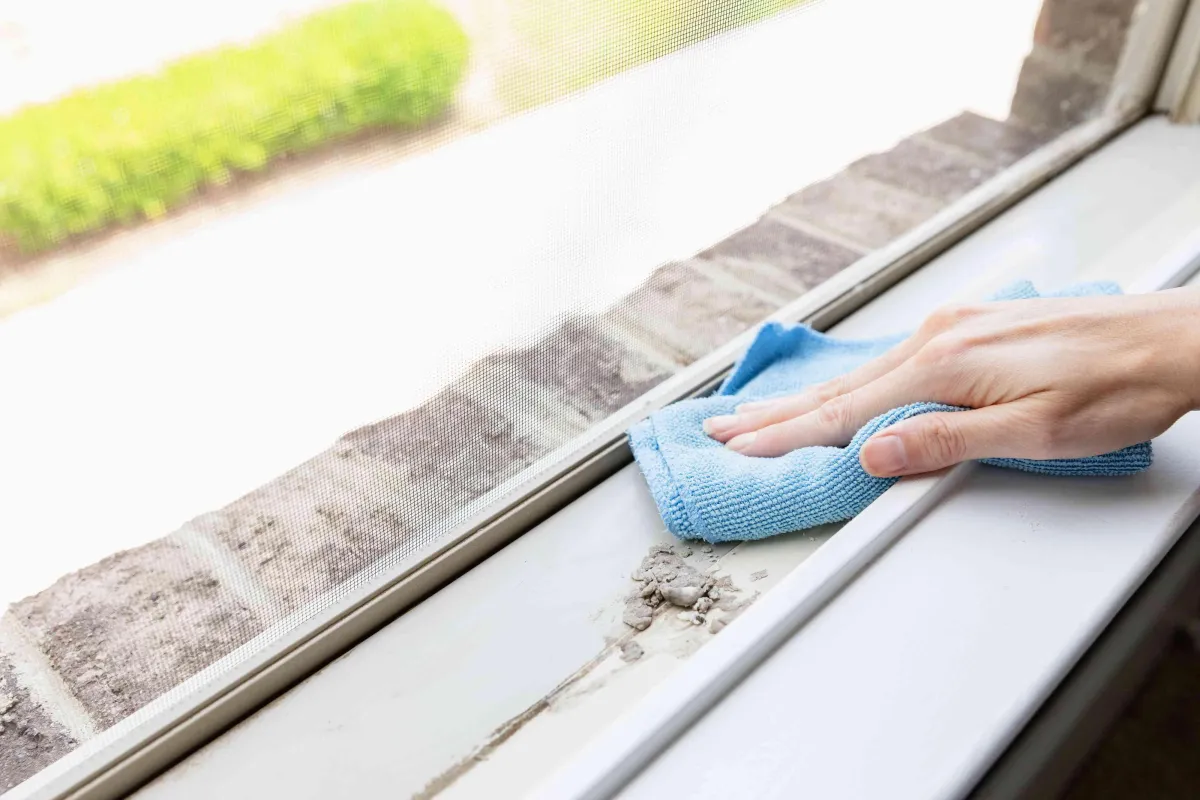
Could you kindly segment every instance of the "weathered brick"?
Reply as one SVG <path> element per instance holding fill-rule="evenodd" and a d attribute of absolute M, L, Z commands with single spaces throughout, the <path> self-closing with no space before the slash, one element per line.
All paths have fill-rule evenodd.
<path fill-rule="evenodd" d="M 188 528 L 213 538 L 227 549 L 269 594 L 274 618 L 288 613 L 352 579 L 377 560 L 407 545 L 412 548 L 420 535 L 445 515 L 445 505 L 451 501 L 440 496 L 439 475 L 419 475 L 413 462 L 413 476 L 391 470 L 348 445 L 318 455 L 222 509 L 204 515 L 189 523 Z M 427 528 L 416 522 L 425 512 Z M 447 448 L 447 460 L 451 460 L 452 447 Z"/>
<path fill-rule="evenodd" d="M 347 434 L 342 441 L 351 451 L 385 464 L 395 475 L 396 484 L 383 493 L 366 487 L 371 482 L 353 478 L 328 495 L 346 499 L 357 509 L 374 508 L 375 522 L 359 519 L 343 527 L 363 533 L 372 544 L 360 543 L 354 550 L 376 557 L 413 535 L 424 537 L 432 526 L 513 477 L 555 447 L 627 403 L 667 376 L 667 370 L 605 334 L 596 318 L 565 321 L 531 345 L 497 352 L 475 362 L 459 380 L 419 407 Z M 312 519 L 313 483 L 300 479 L 288 503 L 305 507 L 296 512 L 296 519 Z M 378 540 L 368 532 L 379 528 L 378 519 L 391 519 L 395 525 Z M 393 500 L 387 508 L 379 507 L 380 494 Z M 336 539 L 327 533 L 311 536 L 312 541 Z M 281 542 L 295 541 L 295 535 L 284 535 Z M 348 509 L 342 516 L 354 519 Z"/>
<path fill-rule="evenodd" d="M 11 607 L 13 612 L 68 688 L 102 729 L 109 727 L 246 642 L 262 629 L 258 620 L 216 576 L 172 538 L 165 538 L 112 556 L 58 580 L 50 588 Z"/>
<path fill-rule="evenodd" d="M 452 386 L 472 398 L 483 407 L 498 415 L 503 424 L 511 424 L 515 435 L 527 441 L 539 454 L 553 449 L 590 427 L 592 422 L 577 409 L 562 402 L 561 398 L 535 382 L 508 371 L 502 361 L 486 358 L 473 364 Z"/>
<path fill-rule="evenodd" d="M 1086 64 L 1110 70 L 1116 67 L 1123 48 L 1133 11 L 1139 0 L 1044 0 L 1033 35 L 1036 44 L 1056 50 L 1075 63 Z"/>
<path fill-rule="evenodd" d="M 347 434 L 343 439 L 360 451 L 384 462 L 396 470 L 406 486 L 406 502 L 443 509 L 476 499 L 518 473 L 548 450 L 545 444 L 513 423 L 505 407 L 509 397 L 497 395 L 483 399 L 466 392 L 455 383 L 418 407 Z M 338 495 L 355 491 L 347 486 Z M 377 484 L 371 494 L 381 494 Z M 393 487 L 390 495 L 399 496 Z"/>
<path fill-rule="evenodd" d="M 1001 167 L 1010 165 L 1031 153 L 1051 138 L 1031 131 L 1014 122 L 1001 122 L 965 110 L 956 116 L 929 129 L 919 135 L 977 154 L 994 162 Z"/>
<path fill-rule="evenodd" d="M 44 712 L 20 683 L 7 660 L 0 656 L 0 794 L 6 792 L 71 751 L 77 746 L 76 740 Z"/>
<path fill-rule="evenodd" d="M 769 299 L 775 307 L 781 307 L 804 293 L 807 287 L 789 274 L 768 264 L 736 258 L 715 256 L 707 256 L 703 258 L 695 257 L 691 261 L 703 264 L 709 269 L 726 274 L 741 282 L 753 287 L 764 297 Z"/>
<path fill-rule="evenodd" d="M 896 186 L 931 199 L 947 203 L 965 194 L 999 172 L 999 166 L 956 149 L 942 147 L 913 137 L 902 141 L 889 151 L 870 155 L 852 164 L 849 169 L 872 179 Z"/>
<path fill-rule="evenodd" d="M 1023 63 L 1011 107 L 1011 115 L 1022 125 L 1045 134 L 1056 135 L 1095 116 L 1100 110 L 1107 95 L 1108 86 L 1081 74 L 1064 64 L 1055 61 L 1053 57 L 1036 48 Z"/>
<path fill-rule="evenodd" d="M 719 283 L 684 264 L 671 264 L 659 269 L 636 291 L 614 306 L 609 313 L 617 320 L 644 334 L 659 350 L 664 350 L 681 362 L 688 363 L 730 340 L 770 314 L 775 308 L 759 296 L 731 285 Z"/>
<path fill-rule="evenodd" d="M 862 253 L 800 230 L 784 221 L 767 216 L 709 249 L 700 255 L 702 259 L 769 264 L 792 278 L 802 292 L 819 284 L 858 259 Z M 745 280 L 747 275 L 739 274 Z"/>
<path fill-rule="evenodd" d="M 594 317 L 570 319 L 558 325 L 532 345 L 496 353 L 484 358 L 473 367 L 470 379 L 488 399 L 489 406 L 505 408 L 504 397 L 521 398 L 537 397 L 542 408 L 563 407 L 568 414 L 576 414 L 588 423 L 598 421 L 630 402 L 669 376 L 669 369 L 643 354 L 635 351 L 604 330 L 604 325 Z"/>
<path fill-rule="evenodd" d="M 847 172 L 842 172 L 829 179 L 810 186 L 793 195 L 774 210 L 773 214 L 806 222 L 870 249 L 881 247 L 933 215 L 940 209 L 941 203 Z"/>

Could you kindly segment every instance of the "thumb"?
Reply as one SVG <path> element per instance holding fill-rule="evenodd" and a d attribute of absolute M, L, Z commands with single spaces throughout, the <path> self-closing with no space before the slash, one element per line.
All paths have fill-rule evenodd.
<path fill-rule="evenodd" d="M 867 440 L 860 453 L 860 463 L 869 474 L 879 477 L 891 477 L 931 472 L 966 460 L 1000 456 L 997 447 L 1004 449 L 1002 442 L 1009 410 L 1000 405 L 958 412 L 935 412 L 904 420 L 877 433 Z"/>

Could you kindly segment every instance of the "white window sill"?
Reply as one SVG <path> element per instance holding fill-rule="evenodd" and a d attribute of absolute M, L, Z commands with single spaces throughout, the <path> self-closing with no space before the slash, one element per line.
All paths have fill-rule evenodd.
<path fill-rule="evenodd" d="M 1124 481 L 1053 481 L 981 468 L 627 788 L 633 798 L 670 786 L 672 793 L 720 796 L 917 797 L 959 796 L 976 779 L 1170 546 L 1200 485 L 1200 420 L 1189 416 L 1157 443 L 1157 464 L 1148 474 Z M 628 467 L 138 793 L 141 798 L 413 795 L 459 770 L 442 797 L 506 797 L 526 794 L 554 767 L 569 763 L 602 727 L 630 709 L 687 662 L 707 634 L 657 624 L 644 634 L 646 656 L 628 665 L 606 647 L 622 630 L 619 610 L 632 572 L 651 544 L 670 541 L 634 468 Z M 978 297 L 1014 278 L 1028 277 L 1047 289 L 1080 280 L 1115 279 L 1127 285 L 1193 230 L 1200 213 L 1200 132 L 1150 120 L 1134 129 L 842 323 L 834 332 L 857 336 L 909 328 L 931 308 L 950 299 Z M 739 587 L 764 592 L 817 549 L 828 529 L 737 546 L 720 559 Z M 492 737 L 589 664 L 590 672 L 500 743 Z M 752 583 L 748 575 L 763 568 L 769 577 Z"/>

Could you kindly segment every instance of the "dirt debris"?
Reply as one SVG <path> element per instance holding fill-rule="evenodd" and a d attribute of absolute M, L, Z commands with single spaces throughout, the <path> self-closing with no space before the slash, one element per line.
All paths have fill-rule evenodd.
<path fill-rule="evenodd" d="M 632 598 L 626 602 L 626 606 L 622 616 L 622 621 L 627 625 L 639 631 L 647 629 L 653 620 L 654 608 L 640 598 Z"/>
<path fill-rule="evenodd" d="M 718 608 L 734 613 L 741 604 L 733 602 L 732 593 L 736 591 L 728 576 L 717 578 L 700 571 L 684 560 L 695 552 L 685 545 L 668 545 L 653 545 L 631 578 L 638 584 L 627 597 L 623 614 L 623 623 L 640 631 L 649 627 L 658 611 L 665 606 L 681 610 L 676 616 L 695 625 L 704 625 L 711 610 Z M 723 598 L 727 601 L 724 608 L 720 602 Z"/>
<path fill-rule="evenodd" d="M 660 592 L 665 600 L 678 607 L 687 608 L 694 606 L 698 601 L 704 597 L 708 588 L 704 584 L 679 586 L 667 585 L 655 589 Z"/>
<path fill-rule="evenodd" d="M 768 576 L 768 570 L 764 569 L 751 573 L 750 578 L 751 581 L 758 581 L 764 579 Z"/>
<path fill-rule="evenodd" d="M 626 662 L 632 662 L 641 658 L 644 654 L 644 650 L 641 644 L 635 641 L 630 640 L 625 642 L 621 647 L 621 659 Z"/>

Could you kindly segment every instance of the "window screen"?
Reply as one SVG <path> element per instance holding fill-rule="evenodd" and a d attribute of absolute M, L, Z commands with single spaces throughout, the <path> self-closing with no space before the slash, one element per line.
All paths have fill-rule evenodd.
<path fill-rule="evenodd" d="M 1135 3 L 1131 0 L 913 0 L 903 3 L 850 0 L 226 0 L 198 4 L 8 0 L 0 10 L 0 422 L 0 793 L 105 736 L 114 737 L 239 667 L 347 594 L 385 580 L 538 470 L 554 453 L 671 376 L 1075 126 L 1101 113 Z"/>

